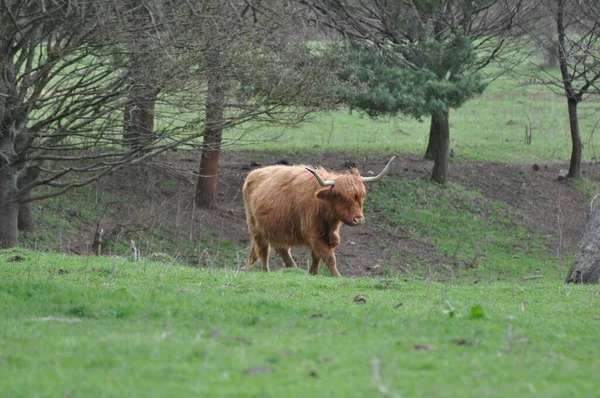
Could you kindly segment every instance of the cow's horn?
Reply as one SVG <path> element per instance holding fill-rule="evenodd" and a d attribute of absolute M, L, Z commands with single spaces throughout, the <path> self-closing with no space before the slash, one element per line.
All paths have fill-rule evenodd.
<path fill-rule="evenodd" d="M 362 182 L 375 182 L 381 180 L 385 174 L 386 175 L 388 173 L 390 165 L 395 158 L 395 156 L 393 156 L 382 171 L 376 176 L 370 177 L 362 177 Z"/>
<path fill-rule="evenodd" d="M 310 168 L 306 168 L 307 170 L 313 174 L 320 184 L 322 186 L 334 186 L 335 184 L 335 180 L 329 180 L 325 181 L 316 171 Z"/>

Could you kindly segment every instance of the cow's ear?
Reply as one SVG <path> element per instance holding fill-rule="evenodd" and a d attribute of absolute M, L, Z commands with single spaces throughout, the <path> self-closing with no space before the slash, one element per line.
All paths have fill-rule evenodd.
<path fill-rule="evenodd" d="M 316 192 L 317 199 L 318 198 L 322 200 L 330 200 L 333 193 L 333 187 L 329 187 L 331 188 L 324 188 Z"/>

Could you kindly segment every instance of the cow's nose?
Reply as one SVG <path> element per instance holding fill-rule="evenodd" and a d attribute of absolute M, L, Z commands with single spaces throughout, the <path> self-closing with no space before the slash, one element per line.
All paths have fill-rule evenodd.
<path fill-rule="evenodd" d="M 354 217 L 353 220 L 355 225 L 363 224 L 365 220 L 363 216 L 359 216 L 361 217 Z"/>

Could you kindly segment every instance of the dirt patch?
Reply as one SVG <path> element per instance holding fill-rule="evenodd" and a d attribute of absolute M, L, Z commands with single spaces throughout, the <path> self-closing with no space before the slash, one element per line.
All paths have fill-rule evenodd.
<path fill-rule="evenodd" d="M 367 156 L 330 152 L 308 155 L 300 153 L 278 153 L 254 151 L 231 151 L 222 154 L 217 208 L 210 210 L 197 209 L 193 207 L 194 185 L 197 174 L 198 154 L 193 152 L 179 152 L 158 158 L 148 165 L 133 167 L 99 182 L 97 189 L 103 190 L 120 199 L 109 204 L 114 211 L 102 221 L 106 239 L 124 239 L 134 233 L 142 237 L 138 247 L 151 246 L 154 232 L 164 226 L 176 241 L 190 245 L 210 238 L 217 250 L 195 253 L 199 265 L 217 264 L 218 246 L 226 240 L 240 250 L 227 260 L 243 266 L 249 239 L 245 221 L 241 188 L 245 177 L 251 169 L 274 164 L 299 164 L 319 165 L 336 170 L 343 170 L 352 166 L 358 167 L 363 174 L 380 171 L 389 158 L 388 154 L 378 153 Z M 566 251 L 574 249 L 581 238 L 587 217 L 587 204 L 583 193 L 571 184 L 557 179 L 559 170 L 566 165 L 512 165 L 478 162 L 453 162 L 450 167 L 450 181 L 480 191 L 485 198 L 506 203 L 523 214 L 521 222 L 526 227 L 537 229 L 553 239 L 557 248 Z M 412 268 L 406 259 L 418 258 L 422 264 L 452 263 L 452 259 L 425 242 L 412 239 L 406 231 L 383 227 L 368 222 L 370 214 L 366 214 L 367 224 L 355 228 L 343 226 L 341 233 L 342 242 L 337 251 L 340 272 L 346 276 L 381 275 L 383 264 L 390 264 L 400 271 Z M 428 179 L 431 169 L 431 163 L 414 154 L 401 154 L 394 163 L 390 173 L 404 179 Z M 71 251 L 84 254 L 88 252 L 96 225 L 92 225 L 80 238 L 71 239 Z M 307 268 L 310 257 L 308 251 L 300 249 L 293 252 L 298 265 Z M 600 174 L 600 167 L 596 164 L 584 164 L 583 168 L 586 178 L 597 178 Z M 281 266 L 280 259 L 273 255 L 272 263 L 274 270 Z"/>

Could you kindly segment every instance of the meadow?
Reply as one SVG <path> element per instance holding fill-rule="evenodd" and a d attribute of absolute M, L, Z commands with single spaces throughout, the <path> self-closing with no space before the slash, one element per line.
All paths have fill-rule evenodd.
<path fill-rule="evenodd" d="M 127 245 L 105 257 L 72 256 L 22 248 L 0 251 L 0 397 L 154 397 L 211 396 L 276 397 L 284 396 L 403 397 L 505 397 L 509 396 L 584 397 L 597 395 L 597 376 L 600 371 L 600 302 L 598 286 L 566 286 L 556 268 L 557 258 L 543 235 L 516 226 L 517 211 L 453 182 L 444 190 L 425 179 L 383 181 L 366 204 L 366 212 L 387 215 L 373 220 L 387 228 L 406 228 L 414 238 L 425 239 L 440 252 L 455 253 L 460 264 L 480 259 L 474 268 L 462 267 L 449 278 L 429 277 L 426 269 L 412 273 L 388 272 L 373 278 L 309 277 L 304 269 L 269 273 L 241 272 L 231 260 L 241 248 L 233 246 L 227 263 L 211 268 L 191 268 L 177 261 L 153 262 L 146 257 L 134 263 L 126 258 Z M 571 155 L 565 101 L 544 88 L 522 85 L 505 78 L 494 81 L 484 94 L 451 113 L 452 162 L 488 161 L 514 164 L 565 163 Z M 332 150 L 349 153 L 422 153 L 425 148 L 429 124 L 402 118 L 373 120 L 348 110 L 315 115 L 310 121 L 296 128 L 229 131 L 229 139 L 243 135 L 246 149 L 306 154 Z M 75 223 L 63 214 L 76 213 L 78 223 L 89 224 L 101 214 L 103 192 L 82 189 L 44 205 L 41 246 L 49 250 L 58 238 L 46 231 L 68 231 Z M 599 155 L 595 135 L 598 104 L 590 101 L 580 105 L 585 161 L 592 161 Z M 598 184 L 587 181 L 572 185 L 592 196 Z M 532 143 L 525 143 L 525 127 L 532 129 Z M 171 235 L 165 226 L 161 239 Z M 97 210 L 88 209 L 95 200 Z"/>
<path fill-rule="evenodd" d="M 446 284 L 406 278 L 348 278 L 310 277 L 303 271 L 293 270 L 267 274 L 232 270 L 200 269 L 142 261 L 134 263 L 118 258 L 83 258 L 21 250 L 2 251 L 0 263 L 0 397 L 136 397 L 227 396 L 262 397 L 297 396 L 473 397 L 540 396 L 593 396 L 597 392 L 596 377 L 600 368 L 600 350 L 597 339 L 600 317 L 598 287 L 565 285 L 556 279 Z"/>
<path fill-rule="evenodd" d="M 450 131 L 454 160 L 484 161 L 510 163 L 569 162 L 571 151 L 571 145 L 566 100 L 549 87 L 520 81 L 511 76 L 504 76 L 490 82 L 483 94 L 469 101 L 463 107 L 450 111 Z M 344 110 L 313 115 L 310 121 L 291 129 L 268 128 L 247 132 L 243 126 L 229 133 L 229 138 L 237 140 L 241 137 L 246 148 L 282 151 L 311 151 L 334 150 L 358 153 L 377 150 L 418 153 L 425 152 L 429 131 L 429 120 L 417 120 L 400 116 L 373 119 L 356 111 Z M 585 147 L 583 161 L 595 160 L 600 154 L 597 135 L 600 104 L 597 98 L 591 97 L 579 105 L 581 135 Z M 531 131 L 531 143 L 527 144 L 526 131 Z"/>

